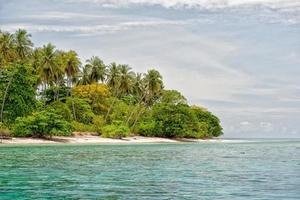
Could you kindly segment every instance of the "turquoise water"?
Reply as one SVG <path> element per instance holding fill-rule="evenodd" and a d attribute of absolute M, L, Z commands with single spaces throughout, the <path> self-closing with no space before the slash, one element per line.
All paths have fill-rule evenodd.
<path fill-rule="evenodd" d="M 242 199 L 250 200 L 255 199 L 267 200 L 272 199 L 300 199 L 300 141 L 261 141 L 257 142 L 223 143 L 175 144 L 112 145 L 77 145 L 9 146 L 0 145 L 0 199 L 130 199 L 215 199 L 235 200 Z"/>

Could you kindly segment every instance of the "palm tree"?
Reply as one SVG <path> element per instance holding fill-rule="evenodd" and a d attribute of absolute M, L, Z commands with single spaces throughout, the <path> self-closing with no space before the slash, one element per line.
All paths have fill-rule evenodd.
<path fill-rule="evenodd" d="M 133 79 L 133 83 L 132 86 L 133 94 L 136 98 L 138 100 L 138 104 L 139 106 L 145 96 L 145 86 L 144 82 L 145 82 L 143 78 L 141 73 L 136 73 Z M 128 118 L 127 119 L 126 123 L 128 124 L 131 118 L 136 111 L 136 109 L 133 109 L 130 114 Z"/>
<path fill-rule="evenodd" d="M 15 46 L 13 36 L 12 34 L 5 32 L 1 32 L 0 35 L 0 67 L 13 61 L 14 57 L 15 57 Z"/>
<path fill-rule="evenodd" d="M 140 106 L 142 102 L 144 99 L 144 102 L 147 106 L 151 106 L 159 96 L 160 95 L 163 88 L 163 84 L 162 77 L 158 71 L 153 69 L 149 70 L 145 76 L 144 81 L 145 79 L 145 89 L 146 89 L 141 101 Z M 139 118 L 143 111 L 141 108 L 137 115 L 132 126 L 132 128 L 135 126 Z"/>
<path fill-rule="evenodd" d="M 71 87 L 72 87 L 72 83 L 74 79 L 80 71 L 79 68 L 81 64 L 80 60 L 76 52 L 71 50 L 63 54 L 63 65 L 64 71 L 67 77 L 68 81 L 68 86 Z"/>
<path fill-rule="evenodd" d="M 32 42 L 30 39 L 31 35 L 26 32 L 26 30 L 25 30 L 20 29 L 16 31 L 14 35 L 14 39 L 16 52 L 18 56 L 21 61 L 28 57 L 32 52 L 33 43 Z"/>
<path fill-rule="evenodd" d="M 120 69 L 117 65 L 117 64 L 113 62 L 114 63 L 111 63 L 108 70 L 107 79 L 106 81 L 108 86 L 109 86 L 114 95 L 116 95 L 119 84 L 120 74 Z"/>
<path fill-rule="evenodd" d="M 119 95 L 120 77 L 120 70 L 119 66 L 115 63 L 111 63 L 109 67 L 109 68 L 107 76 L 107 84 L 110 88 L 110 89 L 115 97 L 112 103 L 109 108 L 107 113 L 105 117 L 105 121 L 106 121 L 115 103 L 115 102 Z"/>
<path fill-rule="evenodd" d="M 105 79 L 106 75 L 106 67 L 102 60 L 98 57 L 97 56 L 93 56 L 92 58 L 87 60 L 87 62 L 86 67 L 90 68 L 90 78 L 91 82 L 96 82 L 96 84 L 99 80 L 103 83 Z"/>
<path fill-rule="evenodd" d="M 134 75 L 134 74 L 131 70 L 131 69 L 132 68 L 127 65 L 118 65 L 120 73 L 119 88 L 118 88 L 120 93 L 123 94 L 129 94 L 132 90 L 132 86 Z"/>
<path fill-rule="evenodd" d="M 82 72 L 79 72 L 80 80 L 79 78 L 78 85 L 86 85 L 91 83 L 90 76 L 90 68 L 86 66 L 82 69 Z"/>
<path fill-rule="evenodd" d="M 57 82 L 61 77 L 63 73 L 63 68 L 59 65 L 58 58 L 58 53 L 55 49 L 55 46 L 50 43 L 47 43 L 49 44 L 43 46 L 40 51 L 39 65 L 37 71 L 38 74 L 41 78 L 41 80 L 46 88 L 47 85 L 53 85 L 53 83 L 57 83 Z"/>
<path fill-rule="evenodd" d="M 68 80 L 67 83 L 69 88 L 73 88 L 72 87 L 73 80 L 77 78 L 77 74 L 78 74 L 80 70 L 79 69 L 81 63 L 76 52 L 71 50 L 63 54 L 63 56 L 64 70 Z M 76 121 L 76 115 L 74 102 L 72 92 L 70 92 L 72 103 L 73 116 Z"/>

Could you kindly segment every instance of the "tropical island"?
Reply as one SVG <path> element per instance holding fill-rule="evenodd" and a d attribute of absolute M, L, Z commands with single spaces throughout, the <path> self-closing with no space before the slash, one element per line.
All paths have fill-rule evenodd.
<path fill-rule="evenodd" d="M 51 42 L 40 47 L 34 47 L 30 34 L 25 30 L 20 29 L 13 33 L 0 31 L 0 137 L 19 137 L 50 138 L 58 136 L 71 136 L 77 133 L 92 133 L 103 138 L 114 138 L 118 139 L 130 136 L 172 138 L 188 138 L 203 139 L 217 137 L 223 134 L 219 118 L 201 106 L 189 105 L 186 98 L 178 91 L 165 89 L 162 76 L 156 69 L 150 69 L 145 73 L 134 73 L 129 65 L 113 63 L 105 64 L 98 56 L 94 56 L 82 63 L 77 53 L 73 50 L 65 51 L 57 49 Z"/>

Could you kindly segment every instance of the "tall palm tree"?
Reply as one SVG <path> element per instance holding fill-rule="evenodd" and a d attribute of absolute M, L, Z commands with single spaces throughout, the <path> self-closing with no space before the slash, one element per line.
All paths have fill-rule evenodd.
<path fill-rule="evenodd" d="M 71 87 L 72 87 L 72 81 L 77 75 L 80 71 L 79 69 L 81 64 L 80 60 L 76 52 L 71 50 L 63 54 L 63 65 L 64 71 L 67 77 L 68 81 L 68 86 Z"/>
<path fill-rule="evenodd" d="M 93 56 L 93 57 L 87 60 L 87 62 L 86 67 L 90 68 L 90 80 L 97 83 L 99 80 L 103 83 L 105 79 L 106 75 L 106 67 L 102 60 L 97 56 Z"/>
<path fill-rule="evenodd" d="M 26 30 L 20 29 L 16 31 L 14 35 L 14 39 L 16 52 L 18 56 L 18 58 L 22 61 L 29 56 L 32 52 L 33 43 L 32 42 L 30 39 L 31 35 L 26 32 Z"/>
<path fill-rule="evenodd" d="M 80 78 L 78 82 L 78 85 L 86 85 L 91 83 L 90 76 L 90 68 L 86 66 L 84 68 L 83 66 L 82 72 L 79 72 L 79 76 Z"/>
<path fill-rule="evenodd" d="M 146 88 L 143 98 L 142 96 L 142 101 L 144 98 L 144 104 L 145 102 L 146 106 L 151 106 L 159 96 L 164 86 L 163 85 L 162 77 L 160 73 L 156 70 L 152 69 L 150 71 L 149 69 L 146 75 L 145 73 L 145 79 L 144 77 L 145 83 L 145 90 Z M 138 113 L 136 117 L 132 126 L 132 128 L 135 126 L 139 118 L 143 111 L 143 107 Z"/>
<path fill-rule="evenodd" d="M 131 71 L 132 68 L 127 65 L 119 65 L 120 77 L 119 84 L 119 88 L 118 88 L 120 93 L 123 94 L 129 94 L 132 90 L 132 85 L 134 76 L 134 72 Z"/>
<path fill-rule="evenodd" d="M 1 32 L 0 35 L 0 67 L 13 61 L 13 60 L 15 56 L 15 46 L 14 42 L 13 35 L 7 32 Z"/>
<path fill-rule="evenodd" d="M 76 79 L 79 72 L 80 72 L 79 68 L 81 64 L 80 60 L 76 52 L 71 50 L 65 53 L 63 53 L 63 67 L 68 80 L 67 79 L 67 84 L 69 88 L 72 88 L 72 84 L 75 79 Z M 72 103 L 73 116 L 76 121 L 76 115 L 74 102 L 72 92 L 70 92 Z"/>
<path fill-rule="evenodd" d="M 106 79 L 107 84 L 110 88 L 112 91 L 114 95 L 116 95 L 118 87 L 119 87 L 120 73 L 120 69 L 117 64 L 113 62 L 113 63 L 110 64 L 109 67 L 107 75 L 107 81 Z"/>
<path fill-rule="evenodd" d="M 49 44 L 43 46 L 40 53 L 39 64 L 37 72 L 45 86 L 50 85 L 52 85 L 58 81 L 61 77 L 63 73 L 63 68 L 59 65 L 58 58 L 58 53 L 56 49 L 55 51 L 55 46 L 50 43 L 47 43 Z"/>
<path fill-rule="evenodd" d="M 146 88 L 145 90 L 144 78 L 143 78 L 141 73 L 136 73 L 133 80 L 133 95 L 136 97 L 138 105 L 142 102 L 144 98 L 146 93 L 145 92 Z M 136 111 L 136 109 L 133 109 L 130 114 L 128 118 L 127 119 L 126 123 L 128 124 L 131 119 L 133 115 Z"/>
<path fill-rule="evenodd" d="M 115 62 L 111 63 L 108 70 L 107 79 L 107 84 L 115 97 L 108 110 L 105 117 L 105 121 L 106 121 L 114 105 L 116 100 L 118 97 L 120 93 L 119 91 L 120 81 L 120 70 L 119 66 L 115 63 L 113 63 Z"/>

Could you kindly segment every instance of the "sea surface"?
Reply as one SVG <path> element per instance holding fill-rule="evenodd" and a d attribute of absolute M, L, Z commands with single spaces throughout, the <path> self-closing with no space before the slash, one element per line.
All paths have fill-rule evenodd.
<path fill-rule="evenodd" d="M 146 199 L 173 199 L 204 200 L 208 199 L 237 200 L 241 199 L 252 200 L 271 200 L 300 199 L 300 140 L 252 140 L 250 141 L 220 142 L 210 142 L 170 144 L 94 145 L 20 145 L 14 146 L 0 145 L 0 199 L 24 200 L 29 199 L 135 199 L 141 200 Z"/>

